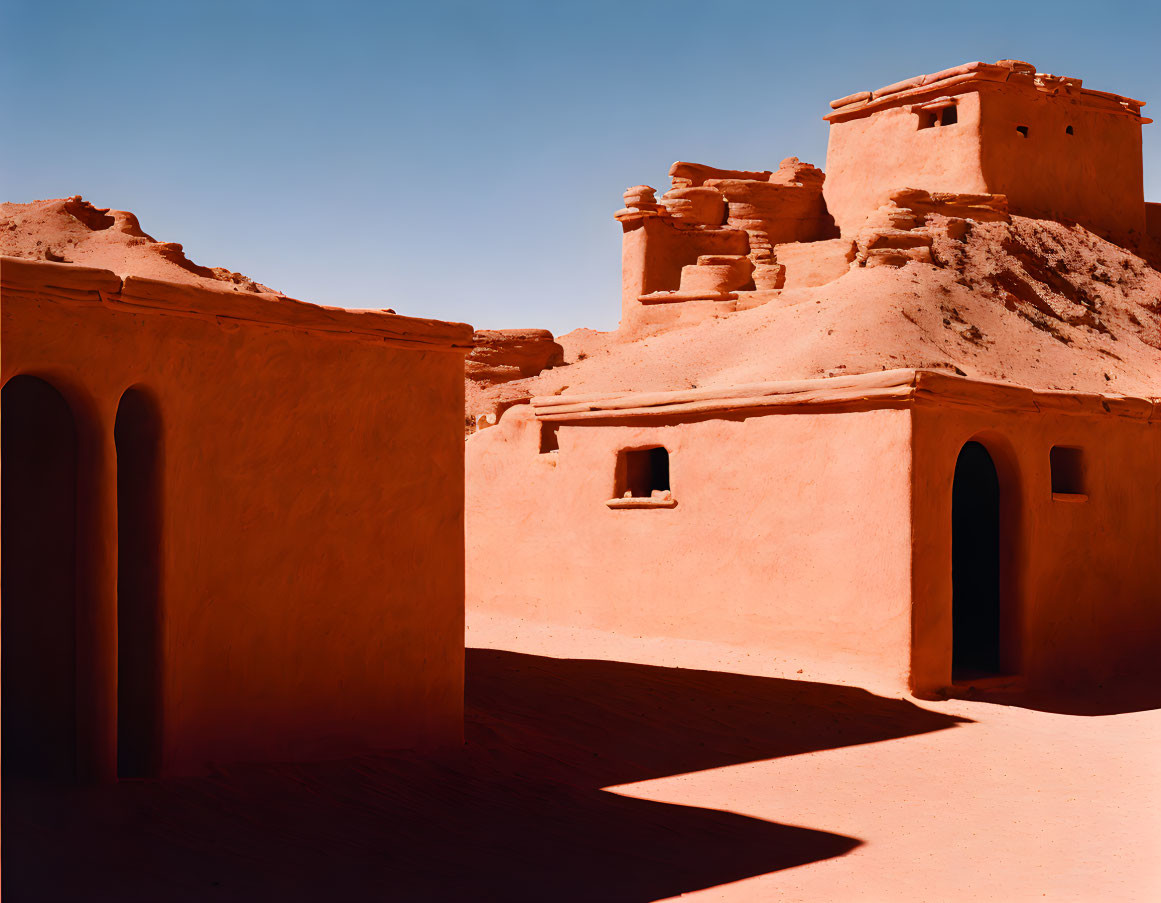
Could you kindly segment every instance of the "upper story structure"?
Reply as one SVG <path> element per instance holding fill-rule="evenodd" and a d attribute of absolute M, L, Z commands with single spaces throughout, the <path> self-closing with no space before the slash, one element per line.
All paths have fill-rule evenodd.
<path fill-rule="evenodd" d="M 767 304 L 784 289 L 821 286 L 839 278 L 853 266 L 904 265 L 908 260 L 931 263 L 932 231 L 943 228 L 962 240 L 969 222 L 1007 221 L 1011 214 L 1080 224 L 1119 243 L 1137 247 L 1145 236 L 1161 241 L 1161 206 L 1144 201 L 1141 126 L 1152 121 L 1141 115 L 1142 101 L 1082 87 L 1081 79 L 1040 74 L 1029 63 L 1007 60 L 992 64 L 974 62 L 832 101 L 826 172 L 790 156 L 774 171 L 734 171 L 679 161 L 670 169 L 671 188 L 658 198 L 648 184 L 628 188 L 616 217 L 623 227 L 621 333 L 629 335 Z"/>
<path fill-rule="evenodd" d="M 831 105 L 825 198 L 828 210 L 845 236 L 858 229 L 887 191 L 908 187 L 941 192 L 1006 195 L 1012 214 L 1073 221 L 1118 239 L 1140 237 L 1145 231 L 1141 126 L 1152 121 L 1141 114 L 1142 101 L 1083 87 L 1081 79 L 1038 73 L 1030 63 L 1006 59 L 993 64 L 974 62 L 834 100 Z"/>

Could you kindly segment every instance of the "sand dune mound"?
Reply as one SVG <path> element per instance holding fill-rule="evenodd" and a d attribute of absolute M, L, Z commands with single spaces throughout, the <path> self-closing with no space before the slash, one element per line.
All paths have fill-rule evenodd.
<path fill-rule="evenodd" d="M 39 200 L 24 204 L 0 203 L 0 255 L 69 263 L 111 270 L 121 276 L 134 275 L 189 284 L 220 286 L 227 282 L 242 291 L 274 294 L 278 292 L 243 275 L 220 267 L 211 268 L 198 265 L 186 257 L 181 244 L 157 241 L 142 229 L 136 216 L 131 212 L 96 207 L 79 196 L 64 199 Z"/>
<path fill-rule="evenodd" d="M 930 263 L 910 262 L 903 266 L 852 267 L 842 277 L 819 287 L 787 289 L 763 306 L 621 342 L 615 334 L 585 331 L 560 337 L 569 365 L 496 387 L 489 400 L 501 409 L 530 396 L 587 392 L 672 390 L 859 373 L 898 368 L 940 368 L 979 379 L 1003 381 L 1038 388 L 1153 397 L 1161 394 L 1161 274 L 1141 257 L 1078 226 L 1013 216 L 1010 222 L 972 222 L 962 241 L 936 229 Z"/>

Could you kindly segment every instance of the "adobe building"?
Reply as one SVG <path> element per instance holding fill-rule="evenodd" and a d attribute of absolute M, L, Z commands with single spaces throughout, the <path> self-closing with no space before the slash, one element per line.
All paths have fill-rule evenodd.
<path fill-rule="evenodd" d="M 1077 223 L 1122 243 L 1137 244 L 1147 235 L 1161 238 L 1161 205 L 1144 201 L 1141 126 L 1153 121 L 1141 115 L 1142 101 L 1082 87 L 1082 80 L 1039 73 L 1028 63 L 1007 60 L 992 64 L 974 62 L 832 101 L 826 173 L 791 156 L 775 171 L 735 171 L 678 161 L 670 170 L 671 188 L 658 199 L 650 185 L 633 186 L 624 193 L 625 207 L 615 214 L 623 229 L 621 333 L 630 336 L 765 304 L 781 289 L 823 285 L 847 271 L 860 249 L 854 246 L 869 217 L 895 193 L 911 190 L 989 216 L 1012 214 Z M 947 214 L 963 218 L 963 211 L 945 210 Z"/>
<path fill-rule="evenodd" d="M 473 332 L 468 326 L 367 311 L 326 308 L 282 298 L 164 282 L 71 265 L 2 257 L 3 381 L 3 715 L 5 776 L 98 779 L 201 773 L 218 762 L 308 760 L 400 747 L 437 748 L 462 742 L 463 634 L 463 368 Z"/>
<path fill-rule="evenodd" d="M 869 208 L 888 190 L 911 186 L 939 192 L 1005 195 L 1012 213 L 1038 218 L 1073 220 L 1096 232 L 1124 240 L 1140 239 L 1145 230 L 1141 126 L 1152 121 L 1141 114 L 1142 101 L 1084 87 L 1081 79 L 1038 73 L 1030 63 L 1005 59 L 994 64 L 974 62 L 841 98 L 830 103 L 826 204 L 844 234 L 859 227 Z"/>
<path fill-rule="evenodd" d="M 814 679 L 933 692 L 984 676 L 1017 675 L 1032 689 L 1080 689 L 1119 677 L 1155 672 L 1161 631 L 1161 407 L 1156 400 L 1035 391 L 928 371 L 902 371 L 714 389 L 585 397 L 553 396 L 514 408 L 468 442 L 468 600 L 479 610 L 546 623 L 737 646 L 804 668 Z"/>
<path fill-rule="evenodd" d="M 649 186 L 631 187 L 617 216 L 624 231 L 622 322 L 615 339 L 640 350 L 614 378 L 599 361 L 573 364 L 572 388 L 516 406 L 467 442 L 468 610 L 566 627 L 733 646 L 813 679 L 934 695 L 1005 684 L 1016 691 L 1073 692 L 1161 675 L 1161 276 L 1143 260 L 1092 235 L 1056 223 L 1021 221 L 1014 209 L 1085 217 L 1115 233 L 1141 228 L 1140 105 L 1002 63 L 975 64 L 840 103 L 832 119 L 829 175 L 789 157 L 776 172 L 736 172 L 675 163 L 673 188 L 658 200 Z M 759 334 L 769 343 L 729 357 L 725 374 L 785 355 L 827 366 L 859 356 L 867 371 L 698 386 L 692 377 L 667 390 L 583 391 L 585 367 L 606 369 L 597 381 L 630 383 L 660 352 L 643 340 L 689 326 L 663 348 L 674 352 L 712 334 L 714 354 Z M 1084 163 L 1047 169 L 1067 210 L 1036 207 L 1045 196 L 1018 187 L 1027 164 L 999 165 L 1017 150 L 991 155 L 1007 116 L 1030 128 L 1021 152 L 1053 140 L 1075 141 Z M 964 349 L 961 364 L 1001 372 L 1017 358 L 1030 386 L 975 376 L 929 355 L 951 346 Z M 1050 233 L 1086 263 L 1073 274 L 1060 256 L 1042 263 L 1019 242 Z M 928 128 L 920 116 L 954 107 L 958 113 Z M 934 141 L 962 142 L 972 153 L 946 154 Z M 1068 378 L 1086 389 L 1052 388 L 1047 380 Z M 1139 388 L 1119 395 L 1111 388 L 1122 378 Z"/>
<path fill-rule="evenodd" d="M 727 311 L 745 309 L 770 300 L 771 291 L 787 287 L 787 267 L 780 261 L 802 243 L 809 243 L 814 256 L 810 266 L 793 268 L 797 279 L 810 278 L 799 271 L 814 267 L 828 274 L 844 271 L 849 263 L 849 241 L 825 242 L 828 238 L 838 238 L 838 231 L 824 204 L 822 171 L 793 157 L 783 160 L 777 172 L 726 170 L 679 161 L 670 168 L 671 188 L 658 200 L 652 187 L 645 185 L 631 187 L 624 194 L 625 207 L 614 215 L 623 228 L 621 332 L 628 335 Z"/>

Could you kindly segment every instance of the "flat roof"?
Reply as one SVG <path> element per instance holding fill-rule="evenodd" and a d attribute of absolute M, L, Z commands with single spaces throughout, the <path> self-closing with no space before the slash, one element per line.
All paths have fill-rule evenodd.
<path fill-rule="evenodd" d="M 133 276 L 121 277 L 109 270 L 0 255 L 0 290 L 6 296 L 38 296 L 49 300 L 101 305 L 114 311 L 143 312 L 253 323 L 259 325 L 302 329 L 323 335 L 361 337 L 415 350 L 444 350 L 465 353 L 473 347 L 473 328 L 467 324 L 403 316 L 383 310 L 364 310 L 322 306 L 282 296 L 237 290 L 210 288 Z"/>
<path fill-rule="evenodd" d="M 1146 102 L 1116 94 L 1084 88 L 1081 79 L 1037 72 L 1033 64 L 1014 60 L 1002 60 L 995 63 L 971 62 L 926 75 L 920 75 L 870 91 L 861 91 L 830 102 L 833 112 L 823 118 L 831 122 L 841 121 L 926 97 L 950 93 L 954 94 L 1006 86 L 1052 96 L 1068 97 L 1092 110 L 1136 118 L 1144 124 L 1153 121 L 1142 116 L 1141 109 Z"/>
<path fill-rule="evenodd" d="M 742 412 L 755 416 L 780 413 L 803 413 L 803 409 L 844 411 L 906 406 L 919 402 L 946 402 L 1012 413 L 1058 412 L 1086 416 L 1119 416 L 1140 421 L 1161 422 L 1161 399 L 1055 390 L 1035 390 L 1017 385 L 962 377 L 940 370 L 898 369 L 845 376 L 671 391 L 538 396 L 530 401 L 537 420 L 556 422 L 610 421 L 665 416 L 684 418 Z"/>

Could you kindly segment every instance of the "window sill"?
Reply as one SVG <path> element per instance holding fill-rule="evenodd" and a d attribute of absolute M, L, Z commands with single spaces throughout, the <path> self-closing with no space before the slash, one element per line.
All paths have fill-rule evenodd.
<path fill-rule="evenodd" d="M 674 508 L 677 504 L 676 499 L 658 499 L 642 497 L 630 497 L 628 498 L 616 498 L 608 500 L 605 504 L 611 509 L 649 509 Z"/>
<path fill-rule="evenodd" d="M 1080 493 L 1066 493 L 1052 492 L 1052 501 L 1079 503 L 1088 501 L 1089 495 Z"/>

